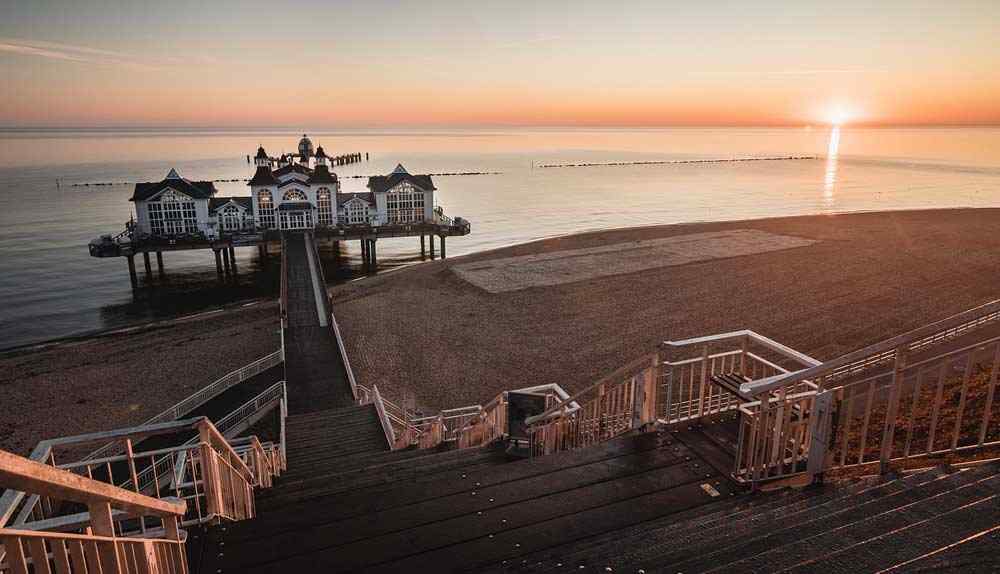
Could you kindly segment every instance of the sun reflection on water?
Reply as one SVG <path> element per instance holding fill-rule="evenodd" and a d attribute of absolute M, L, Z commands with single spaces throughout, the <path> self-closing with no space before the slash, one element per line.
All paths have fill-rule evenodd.
<path fill-rule="evenodd" d="M 831 130 L 826 161 L 824 183 L 824 203 L 828 206 L 832 205 L 835 199 L 835 187 L 837 179 L 838 160 L 840 139 L 840 125 L 835 125 Z"/>

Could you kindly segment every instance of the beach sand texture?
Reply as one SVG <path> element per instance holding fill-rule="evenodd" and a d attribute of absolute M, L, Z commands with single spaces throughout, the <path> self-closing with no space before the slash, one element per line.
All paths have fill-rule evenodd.
<path fill-rule="evenodd" d="M 665 226 L 606 231 L 552 239 L 420 265 L 331 288 L 334 308 L 359 383 L 377 383 L 384 396 L 395 399 L 411 393 L 419 406 L 430 410 L 486 402 L 502 390 L 552 382 L 574 391 L 656 347 L 661 341 L 749 328 L 824 360 L 1000 297 L 1000 209 L 979 209 L 872 213 Z M 271 303 L 178 323 L 0 358 L 3 415 L 0 419 L 0 448 L 23 454 L 43 438 L 137 424 L 227 372 L 279 348 L 277 308 Z M 529 257 L 523 261 L 559 261 L 566 251 L 606 249 L 698 234 L 746 232 L 804 240 L 808 245 L 666 266 L 659 264 L 620 274 L 596 273 L 582 280 L 494 293 L 474 285 L 456 273 L 455 267 L 489 265 L 496 260 Z"/>
<path fill-rule="evenodd" d="M 454 265 L 453 270 L 458 276 L 491 293 L 496 293 L 582 281 L 599 277 L 632 273 L 660 267 L 667 267 L 724 258 L 756 254 L 812 245 L 815 241 L 753 229 L 735 229 L 715 232 L 695 233 L 664 238 L 624 242 L 611 245 L 489 260 L 482 262 Z"/>

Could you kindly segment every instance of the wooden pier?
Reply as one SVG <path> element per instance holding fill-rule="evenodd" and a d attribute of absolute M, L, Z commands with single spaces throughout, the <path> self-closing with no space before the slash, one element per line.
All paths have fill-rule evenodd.
<path fill-rule="evenodd" d="M 267 258 L 273 246 L 280 245 L 282 232 L 277 229 L 253 232 L 224 233 L 218 238 L 212 239 L 196 236 L 160 237 L 136 238 L 125 232 L 116 237 L 106 236 L 89 244 L 90 256 L 99 258 L 124 257 L 127 261 L 132 287 L 136 288 L 139 284 L 135 258 L 141 255 L 147 277 L 153 277 L 151 254 L 156 256 L 158 274 L 162 276 L 165 271 L 163 252 L 210 250 L 214 253 L 216 270 L 220 280 L 238 274 L 235 252 L 236 247 L 256 247 L 262 258 Z M 311 230 L 318 244 L 336 244 L 342 241 L 359 241 L 364 269 L 374 272 L 378 264 L 378 239 L 420 237 L 420 255 L 436 257 L 435 238 L 440 241 L 440 258 L 446 258 L 446 241 L 447 237 L 468 235 L 471 231 L 471 223 L 461 219 L 451 220 L 447 218 L 439 223 L 420 223 L 389 225 L 358 225 L 327 227 L 321 226 Z"/>

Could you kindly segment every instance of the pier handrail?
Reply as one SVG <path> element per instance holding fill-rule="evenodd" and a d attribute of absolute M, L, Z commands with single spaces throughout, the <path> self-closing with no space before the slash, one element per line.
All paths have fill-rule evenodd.
<path fill-rule="evenodd" d="M 843 355 L 838 358 L 785 374 L 781 374 L 757 381 L 751 381 L 740 386 L 742 391 L 756 396 L 807 380 L 814 380 L 821 377 L 840 379 L 860 372 L 876 365 L 884 364 L 894 361 L 898 350 L 903 349 L 910 353 L 930 347 L 952 339 L 985 325 L 1000 320 L 1000 300 L 995 300 L 988 303 Z"/>
<path fill-rule="evenodd" d="M 74 540 L 87 563 L 105 565 L 109 572 L 123 571 L 121 560 L 138 560 L 155 571 L 186 571 L 184 540 L 178 524 L 188 508 L 183 500 L 156 499 L 126 490 L 0 450 L 0 485 L 41 496 L 87 505 L 90 530 L 85 534 L 69 534 L 0 528 L 0 540 L 4 541 L 4 561 L 12 572 L 29 572 L 46 572 L 53 571 L 46 545 L 51 549 L 56 571 L 68 571 L 69 557 L 66 540 Z M 115 509 L 141 519 L 147 516 L 157 517 L 162 525 L 163 538 L 130 538 L 116 535 L 114 513 Z M 163 545 L 163 551 L 153 551 L 153 545 Z"/>
<path fill-rule="evenodd" d="M 167 422 L 175 420 L 201 406 L 231 387 L 235 386 L 262 372 L 279 364 L 283 361 L 283 348 L 276 351 L 228 373 L 206 386 L 196 391 L 176 404 L 145 421 L 140 426 L 146 426 L 162 422 Z M 118 453 L 113 451 L 117 443 L 110 443 L 90 453 L 86 458 L 100 458 Z"/>
<path fill-rule="evenodd" d="M 372 402 L 375 406 L 379 420 L 389 447 L 394 450 L 398 448 L 396 436 L 391 424 L 386 413 L 385 406 L 378 390 L 377 385 L 373 385 L 372 390 Z M 409 446 L 407 445 L 399 445 L 402 446 Z"/>
<path fill-rule="evenodd" d="M 177 421 L 48 439 L 39 442 L 27 459 L 39 464 L 63 469 L 74 468 L 94 468 L 109 465 L 114 462 L 135 459 L 130 447 L 133 442 L 153 436 L 176 433 L 186 430 L 196 429 L 199 433 L 198 441 L 208 446 L 225 458 L 224 464 L 231 466 L 233 472 L 245 477 L 253 476 L 251 471 L 229 444 L 227 440 L 205 416 Z M 126 454 L 97 459 L 87 459 L 72 463 L 57 463 L 54 454 L 54 448 L 108 440 L 123 441 L 126 445 Z M 39 499 L 38 495 L 27 495 L 25 492 L 9 487 L 0 498 L 0 527 L 6 525 L 25 498 L 29 496 L 14 524 L 21 524 L 27 521 Z M 159 451 L 144 454 L 153 457 L 155 467 L 155 456 L 164 454 Z M 177 448 L 191 448 L 190 443 Z M 138 475 L 133 472 L 133 480 Z"/>
<path fill-rule="evenodd" d="M 565 399 L 556 403 L 541 413 L 525 419 L 525 423 L 530 426 L 541 422 L 550 417 L 554 414 L 558 414 L 562 411 L 567 410 L 576 402 L 602 385 L 620 378 L 629 372 L 634 371 L 641 366 L 646 367 L 650 364 L 651 360 L 655 359 L 657 355 L 651 354 L 637 359 L 618 369 Z"/>
<path fill-rule="evenodd" d="M 753 331 L 747 329 L 699 337 L 675 341 L 663 341 L 664 346 L 677 348 L 738 341 L 746 338 L 789 358 L 808 366 L 816 366 L 822 364 L 819 360 Z"/>
<path fill-rule="evenodd" d="M 330 325 L 334 333 L 338 350 L 340 354 L 345 368 L 346 376 L 350 385 L 355 402 L 359 399 L 357 384 L 348 356 L 341 332 L 333 311 L 332 301 L 328 291 L 324 272 L 322 267 L 320 254 L 312 233 L 307 231 L 304 238 L 308 248 L 312 250 L 317 272 L 321 285 L 323 297 L 322 303 L 326 313 L 330 320 Z M 282 272 L 283 281 L 287 274 L 283 267 Z M 283 265 L 286 258 L 282 257 Z"/>

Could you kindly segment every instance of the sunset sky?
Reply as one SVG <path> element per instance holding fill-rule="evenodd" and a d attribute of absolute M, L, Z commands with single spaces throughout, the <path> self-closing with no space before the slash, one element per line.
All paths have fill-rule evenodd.
<path fill-rule="evenodd" d="M 320 127 L 534 125 L 544 126 L 797 125 L 844 121 L 857 125 L 1000 124 L 1000 2 L 994 0 L 825 2 L 601 1 L 578 0 L 557 2 L 389 1 L 340 2 L 174 1 L 168 2 L 7 0 L 0 9 L 0 126 L 315 126 Z"/>

